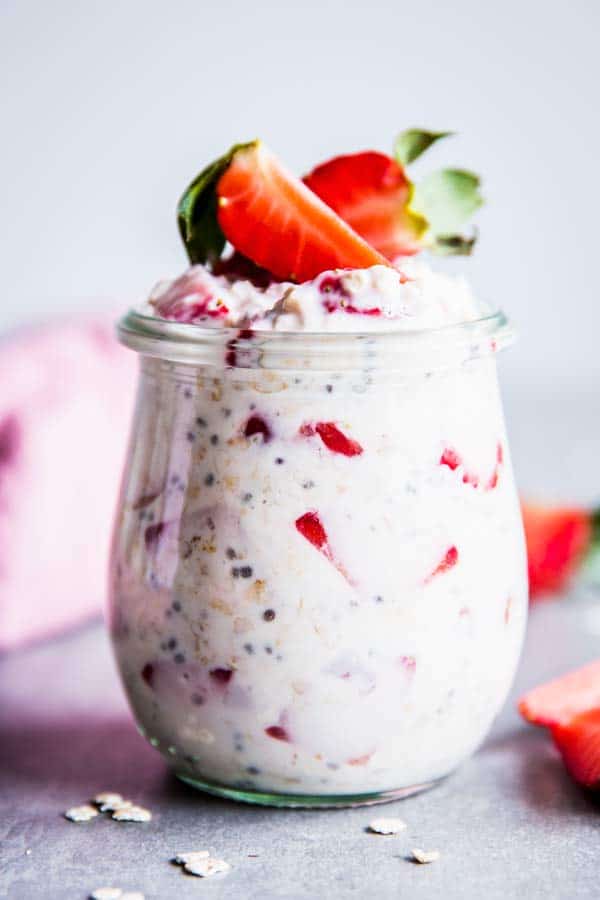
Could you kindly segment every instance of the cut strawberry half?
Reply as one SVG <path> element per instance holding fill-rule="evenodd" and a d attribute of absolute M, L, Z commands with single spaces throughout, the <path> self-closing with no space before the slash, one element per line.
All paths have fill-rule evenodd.
<path fill-rule="evenodd" d="M 363 239 L 298 179 L 286 170 L 279 160 L 259 141 L 241 147 L 234 152 L 216 184 L 218 226 L 234 248 L 254 263 L 281 279 L 304 282 L 329 269 L 344 268 L 365 268 L 379 264 L 388 264 L 386 259 Z"/>
<path fill-rule="evenodd" d="M 565 588 L 598 537 L 597 518 L 581 508 L 549 508 L 522 502 L 522 509 L 527 547 L 530 595 L 533 599 L 540 594 L 558 592 Z"/>
<path fill-rule="evenodd" d="M 411 255 L 422 249 L 421 239 L 427 229 L 427 223 L 423 216 L 410 209 L 413 188 L 402 167 L 392 158 L 382 153 L 369 151 L 350 155 L 339 156 L 317 167 L 303 179 L 305 184 L 352 227 L 361 236 L 387 258 L 391 260 L 401 255 Z"/>
<path fill-rule="evenodd" d="M 600 790 L 600 708 L 594 708 L 580 714 L 566 725 L 558 725 L 552 728 L 552 737 L 562 756 L 566 769 L 576 782 L 588 789 L 595 790 Z"/>
<path fill-rule="evenodd" d="M 524 718 L 533 724 L 550 727 L 568 725 L 574 718 L 595 707 L 600 707 L 600 659 L 586 666 L 557 679 L 551 681 L 532 690 L 522 697 L 518 705 L 519 711 Z"/>

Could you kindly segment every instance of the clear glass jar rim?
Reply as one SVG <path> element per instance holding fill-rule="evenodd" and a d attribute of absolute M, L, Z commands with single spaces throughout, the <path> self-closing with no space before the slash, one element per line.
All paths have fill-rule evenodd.
<path fill-rule="evenodd" d="M 434 328 L 354 332 L 329 332 L 269 331 L 233 328 L 211 328 L 152 317 L 132 309 L 118 322 L 118 337 L 123 344 L 143 355 L 179 363 L 225 365 L 225 354 L 228 350 L 238 352 L 247 358 L 230 366 L 244 368 L 293 368 L 291 362 L 302 358 L 310 361 L 310 367 L 320 369 L 340 366 L 347 354 L 354 355 L 365 342 L 377 350 L 379 366 L 390 365 L 394 368 L 402 368 L 407 354 L 414 360 L 422 354 L 426 356 L 447 352 L 457 361 L 457 355 L 475 357 L 497 352 L 514 342 L 515 332 L 506 315 L 500 310 L 480 318 Z M 261 356 L 261 362 L 247 360 L 249 350 Z M 356 362 L 341 367 L 356 368 Z M 423 357 L 423 367 L 428 364 Z"/>

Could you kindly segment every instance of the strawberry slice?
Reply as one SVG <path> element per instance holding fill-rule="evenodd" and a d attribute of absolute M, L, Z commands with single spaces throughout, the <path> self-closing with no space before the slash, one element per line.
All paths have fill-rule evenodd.
<path fill-rule="evenodd" d="M 518 705 L 519 712 L 525 719 L 533 724 L 544 726 L 566 726 L 579 715 L 595 707 L 600 707 L 600 659 L 586 666 L 536 688 L 532 690 L 522 697 Z"/>
<path fill-rule="evenodd" d="M 526 503 L 522 503 L 522 509 L 527 547 L 529 576 L 530 596 L 534 598 L 541 594 L 559 592 L 564 589 L 586 555 L 598 539 L 597 518 L 581 508 L 550 508 Z"/>
<path fill-rule="evenodd" d="M 295 281 L 309 280 L 325 270 L 340 268 L 364 268 L 388 262 L 298 179 L 286 170 L 275 156 L 260 141 L 251 144 L 239 146 L 232 154 L 216 183 L 217 217 L 221 231 L 238 252 L 280 279 Z"/>
<path fill-rule="evenodd" d="M 586 788 L 594 790 L 600 790 L 600 708 L 594 708 L 580 714 L 566 725 L 558 725 L 552 728 L 552 737 L 562 756 L 566 769 L 574 780 Z"/>
<path fill-rule="evenodd" d="M 368 151 L 354 154 L 339 156 L 318 166 L 304 178 L 305 184 L 352 227 L 361 236 L 387 258 L 392 260 L 401 255 L 412 255 L 422 249 L 421 238 L 427 229 L 427 223 L 423 216 L 410 209 L 413 188 L 403 169 L 396 160 L 380 152 Z"/>

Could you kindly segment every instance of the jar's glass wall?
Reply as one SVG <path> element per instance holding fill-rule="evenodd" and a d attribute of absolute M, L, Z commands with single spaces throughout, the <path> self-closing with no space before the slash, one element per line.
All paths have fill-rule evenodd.
<path fill-rule="evenodd" d="M 112 567 L 111 629 L 122 677 L 138 723 L 181 775 L 244 790 L 325 797 L 394 790 L 428 782 L 449 772 L 477 747 L 504 699 L 514 673 L 523 636 L 527 600 L 523 538 L 493 359 L 482 355 L 450 368 L 379 379 L 376 366 L 346 371 L 269 371 L 176 364 L 144 358 L 136 415 L 115 530 Z"/>

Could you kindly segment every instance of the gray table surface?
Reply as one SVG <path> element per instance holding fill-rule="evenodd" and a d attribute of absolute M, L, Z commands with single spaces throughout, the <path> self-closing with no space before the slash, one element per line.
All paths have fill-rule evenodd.
<path fill-rule="evenodd" d="M 96 886 L 113 885 L 144 892 L 148 900 L 208 897 L 218 900 L 329 898 L 425 898 L 429 900 L 539 898 L 600 898 L 600 808 L 571 782 L 545 733 L 520 722 L 513 700 L 528 687 L 600 655 L 600 594 L 581 588 L 562 600 L 538 606 L 532 612 L 522 663 L 512 695 L 482 749 L 454 775 L 432 791 L 382 807 L 331 811 L 280 811 L 234 804 L 205 796 L 179 783 L 168 771 L 160 756 L 138 735 L 127 710 L 103 627 L 97 625 L 52 643 L 10 655 L 0 662 L 0 896 L 18 900 L 83 900 Z M 560 485 L 565 495 L 590 500 L 588 477 L 596 471 L 600 416 L 590 416 L 599 399 L 593 394 L 567 403 L 547 394 L 541 403 L 520 392 L 513 397 L 509 418 L 518 470 L 527 486 L 547 492 L 548 485 Z M 77 825 L 62 819 L 62 811 L 101 790 L 117 790 L 148 806 L 155 815 L 147 825 L 120 824 L 104 818 Z M 205 881 L 185 875 L 168 861 L 176 851 L 209 847 L 231 863 L 231 873 Z M 393 838 L 368 835 L 366 824 L 376 815 L 400 815 L 408 824 L 407 831 Z M 441 860 L 429 866 L 417 866 L 406 859 L 413 846 L 440 850 Z M 575 445 L 571 436 L 578 431 L 582 439 Z M 559 425 L 556 406 L 565 413 Z"/>

